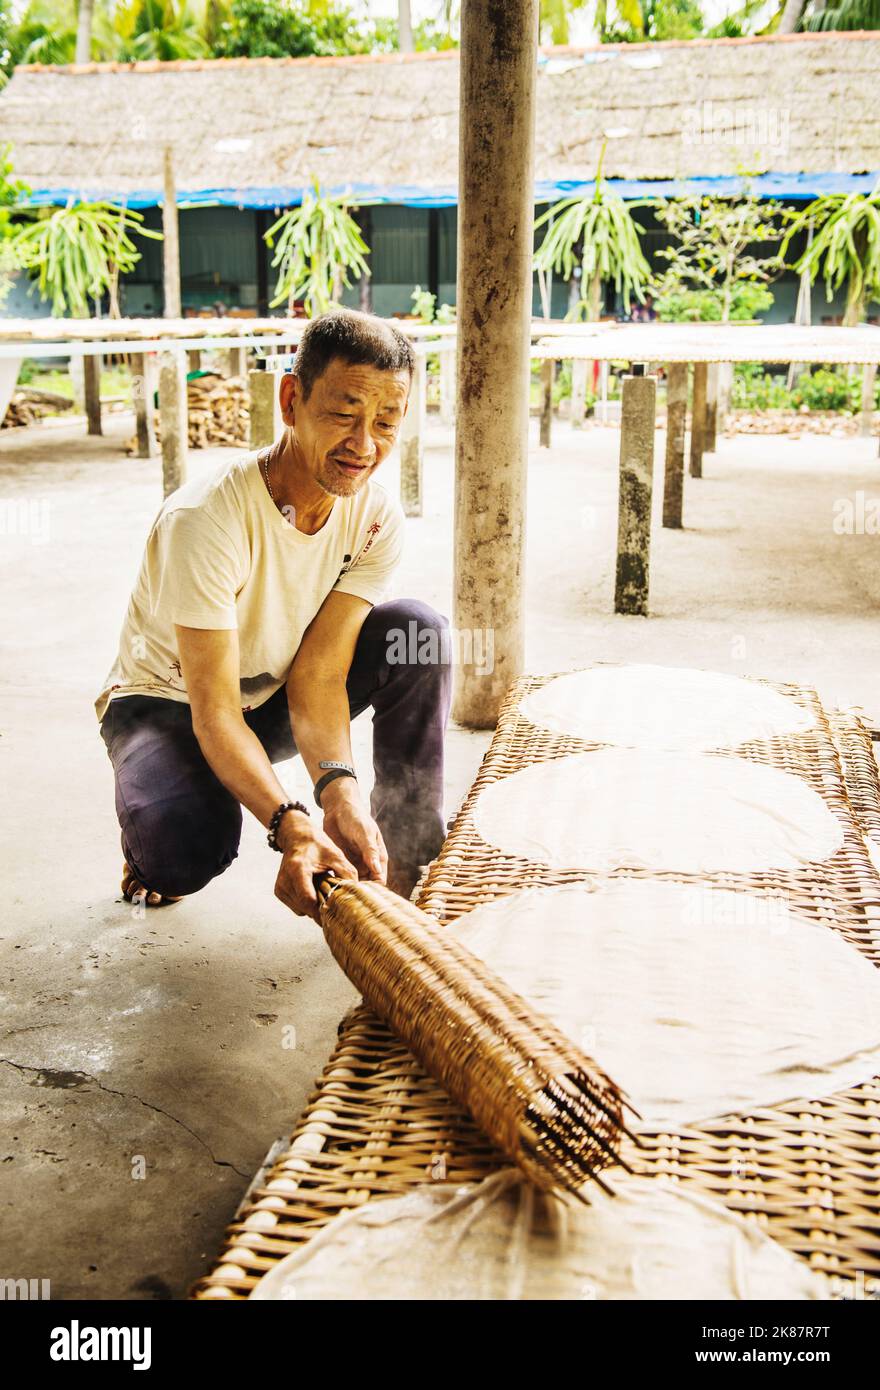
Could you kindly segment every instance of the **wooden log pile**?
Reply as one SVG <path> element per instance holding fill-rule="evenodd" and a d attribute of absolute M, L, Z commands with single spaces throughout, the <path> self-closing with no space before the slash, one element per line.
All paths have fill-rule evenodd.
<path fill-rule="evenodd" d="M 212 374 L 191 379 L 187 385 L 188 419 L 188 448 L 195 449 L 222 446 L 247 446 L 249 439 L 249 392 L 247 380 L 241 377 L 224 377 Z M 156 436 L 161 440 L 161 420 L 157 411 L 155 420 Z M 137 443 L 133 439 L 129 444 L 129 452 L 133 452 Z"/>
<path fill-rule="evenodd" d="M 0 428 L 9 428 L 32 425 L 47 415 L 71 409 L 73 404 L 71 399 L 57 393 L 24 387 L 16 391 L 13 395 Z"/>

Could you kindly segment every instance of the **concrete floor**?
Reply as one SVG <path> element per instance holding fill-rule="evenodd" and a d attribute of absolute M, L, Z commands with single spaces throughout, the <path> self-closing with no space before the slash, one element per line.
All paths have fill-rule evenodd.
<path fill-rule="evenodd" d="M 119 447 L 132 421 L 116 415 L 104 440 L 87 440 L 71 422 L 0 435 L 0 573 L 2 577 L 0 744 L 5 802 L 0 850 L 7 908 L 0 934 L 0 1188 L 4 1233 L 1 1277 L 49 1278 L 55 1298 L 180 1298 L 217 1251 L 224 1226 L 271 1142 L 292 1127 L 334 1043 L 338 1021 L 354 996 L 313 923 L 292 917 L 272 896 L 274 870 L 258 825 L 248 817 L 239 861 L 204 892 L 172 909 L 143 914 L 118 898 L 119 852 L 110 770 L 91 704 L 110 660 L 145 534 L 160 501 L 159 465 L 127 459 Z M 876 441 L 753 437 L 722 441 L 701 482 L 687 482 L 684 532 L 655 531 L 651 619 L 616 619 L 611 610 L 619 434 L 609 428 L 575 434 L 561 423 L 551 452 L 533 450 L 530 465 L 527 670 L 564 670 L 596 659 L 656 661 L 816 683 L 826 698 L 880 714 L 877 536 L 834 533 L 837 499 L 880 496 Z M 452 435 L 433 429 L 426 458 L 424 518 L 409 522 L 408 548 L 397 588 L 451 611 Z M 451 815 L 472 780 L 490 735 L 449 730 L 447 812 Z M 369 719 L 355 724 L 356 756 L 363 771 L 369 767 Z M 308 791 L 295 763 L 281 772 L 294 796 Z M 194 454 L 193 472 L 230 452 Z M 395 462 L 386 465 L 386 485 L 397 486 Z"/>

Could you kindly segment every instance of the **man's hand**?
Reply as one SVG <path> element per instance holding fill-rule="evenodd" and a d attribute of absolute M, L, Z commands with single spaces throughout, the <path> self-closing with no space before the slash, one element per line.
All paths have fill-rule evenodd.
<path fill-rule="evenodd" d="M 329 870 L 342 879 L 357 880 L 358 872 L 341 851 L 325 833 L 314 826 L 303 813 L 291 811 L 283 816 L 277 835 L 277 841 L 284 851 L 275 886 L 275 896 L 295 913 L 319 921 L 319 906 L 313 876 Z"/>
<path fill-rule="evenodd" d="M 378 826 L 364 805 L 356 780 L 348 777 L 339 777 L 330 782 L 321 794 L 321 802 L 324 813 L 324 831 L 344 853 L 357 870 L 360 878 L 386 883 L 388 860 L 387 851 Z"/>

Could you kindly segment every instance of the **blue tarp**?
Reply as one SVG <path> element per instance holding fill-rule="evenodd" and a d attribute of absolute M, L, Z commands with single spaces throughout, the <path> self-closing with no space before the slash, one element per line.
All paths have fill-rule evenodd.
<path fill-rule="evenodd" d="M 880 171 L 862 174 L 832 173 L 765 173 L 746 180 L 739 176 L 717 176 L 651 180 L 607 179 L 607 186 L 628 200 L 656 197 L 678 197 L 704 194 L 729 198 L 742 191 L 746 181 L 759 196 L 806 201 L 827 193 L 871 193 L 880 180 Z M 251 209 L 280 209 L 300 204 L 304 190 L 301 186 L 233 188 L 229 187 L 179 191 L 178 202 L 181 207 L 220 205 Z M 349 195 L 353 202 L 400 205 L 418 208 L 451 207 L 457 205 L 457 191 L 454 185 L 429 189 L 406 184 L 383 189 L 374 185 L 356 183 L 327 187 L 326 192 Z M 34 205 L 63 204 L 71 197 L 79 201 L 105 200 L 139 209 L 162 204 L 161 192 L 148 189 L 125 193 L 111 189 L 82 186 L 76 188 L 34 189 L 28 201 Z M 552 203 L 567 196 L 593 193 L 595 181 L 538 181 L 535 186 L 535 203 Z"/>

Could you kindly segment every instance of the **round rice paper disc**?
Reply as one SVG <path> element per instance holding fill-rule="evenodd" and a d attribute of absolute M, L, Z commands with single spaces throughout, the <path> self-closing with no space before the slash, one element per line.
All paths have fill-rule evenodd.
<path fill-rule="evenodd" d="M 630 747 L 697 750 L 735 747 L 745 742 L 799 733 L 814 727 L 814 717 L 792 698 L 758 682 L 714 672 L 643 664 L 601 667 L 561 675 L 525 696 L 520 706 L 521 713 L 538 727 L 596 743 Z"/>
<path fill-rule="evenodd" d="M 735 757 L 605 750 L 554 759 L 524 768 L 487 786 L 474 803 L 473 822 L 481 838 L 502 852 L 555 866 L 606 874 L 620 868 L 689 873 L 758 872 L 768 869 L 793 869 L 829 858 L 844 844 L 841 825 L 822 800 L 801 777 Z"/>
<path fill-rule="evenodd" d="M 822 1300 L 831 1297 L 827 1281 L 755 1227 L 718 1205 L 659 1179 L 634 1178 L 616 1171 L 609 1179 L 617 1195 L 611 1199 L 593 1184 L 588 1190 L 590 1205 L 564 1204 L 537 1191 L 514 1170 L 504 1169 L 477 1185 L 457 1189 L 449 1184 L 425 1184 L 403 1198 L 380 1199 L 337 1217 L 298 1252 L 286 1257 L 260 1281 L 250 1298 L 261 1300 L 431 1300 L 718 1300 L 751 1299 Z"/>
<path fill-rule="evenodd" d="M 628 1096 L 649 1129 L 680 1128 L 726 1114 L 745 1114 L 794 1099 L 821 1097 L 880 1075 L 880 971 L 830 927 L 795 916 L 782 896 L 762 896 L 700 886 L 628 879 L 591 891 L 584 885 L 531 889 L 483 905 L 457 919 L 451 927 L 458 939 L 598 1063 Z"/>

